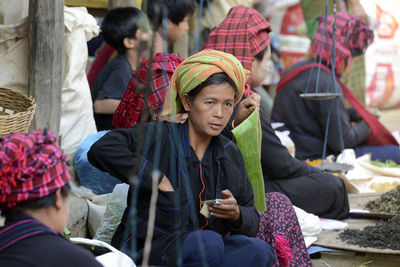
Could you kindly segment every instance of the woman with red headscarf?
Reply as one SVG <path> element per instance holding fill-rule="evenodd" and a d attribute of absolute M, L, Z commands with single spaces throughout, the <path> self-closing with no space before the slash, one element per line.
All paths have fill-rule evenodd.
<path fill-rule="evenodd" d="M 296 157 L 302 160 L 321 158 L 324 147 L 324 140 L 326 139 L 326 153 L 338 155 L 345 148 L 354 148 L 357 157 L 370 152 L 373 159 L 383 161 L 392 160 L 400 164 L 400 151 L 397 142 L 387 129 L 370 113 L 366 110 L 354 95 L 344 84 L 340 82 L 339 77 L 349 69 L 353 56 L 363 54 L 373 40 L 373 33 L 364 22 L 354 15 L 340 12 L 336 16 L 320 17 L 318 30 L 311 48 L 312 54 L 321 64 L 308 61 L 298 63 L 288 70 L 279 83 L 272 113 L 272 120 L 285 123 L 290 131 L 290 135 L 296 146 Z M 344 93 L 342 97 L 321 101 L 309 100 L 298 96 L 303 93 L 314 93 L 318 91 L 323 93 L 330 92 Z M 343 101 L 343 97 L 351 104 L 353 108 L 346 109 Z M 335 48 L 333 51 L 333 37 L 335 37 Z M 329 132 L 325 138 L 325 132 L 327 128 Z M 337 26 L 334 32 L 334 22 Z"/>
<path fill-rule="evenodd" d="M 69 207 L 67 197 L 70 189 L 69 185 L 70 175 L 67 169 L 66 157 L 56 143 L 56 137 L 49 132 L 33 131 L 27 134 L 13 134 L 0 138 L 0 214 L 6 218 L 5 226 L 0 227 L 0 265 L 9 267 L 18 266 L 79 266 L 83 267 L 90 266 L 102 267 L 90 252 L 71 243 L 61 235 L 67 222 Z"/>
<path fill-rule="evenodd" d="M 262 134 L 261 161 L 266 192 L 275 192 L 266 194 L 266 211 L 261 216 L 257 237 L 270 243 L 276 250 L 281 266 L 311 266 L 312 264 L 306 249 L 301 231 L 291 202 L 309 212 L 332 218 L 345 217 L 348 211 L 348 202 L 344 184 L 336 177 L 324 174 L 293 158 L 279 140 L 271 126 L 266 114 L 261 107 L 260 114 Z M 231 10 L 224 21 L 211 32 L 204 48 L 216 49 L 232 54 L 241 61 L 245 69 L 251 71 L 251 76 L 246 85 L 245 98 L 242 103 L 255 96 L 251 88 L 259 86 L 268 72 L 268 60 L 270 56 L 269 40 L 270 25 L 256 10 L 243 6 L 237 6 Z M 246 105 L 239 105 L 234 116 L 234 126 L 238 126 L 250 111 Z M 224 133 L 227 137 L 234 139 L 229 128 L 225 128 Z M 276 192 L 281 192 L 287 195 L 289 199 L 285 196 Z"/>

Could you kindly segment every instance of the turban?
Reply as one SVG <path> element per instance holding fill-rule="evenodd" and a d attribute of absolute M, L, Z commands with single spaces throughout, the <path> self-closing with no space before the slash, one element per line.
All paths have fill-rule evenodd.
<path fill-rule="evenodd" d="M 252 8 L 240 5 L 231 9 L 225 20 L 214 29 L 210 33 L 204 49 L 213 49 L 222 51 L 234 55 L 242 64 L 244 68 L 250 71 L 253 57 L 265 49 L 270 43 L 269 31 L 271 33 L 271 26 L 267 21 L 259 12 Z"/>
<path fill-rule="evenodd" d="M 364 53 L 365 51 L 372 42 L 374 38 L 373 31 L 361 20 L 355 15 L 342 12 L 337 12 L 336 17 L 335 48 L 335 70 L 337 74 L 341 74 L 349 63 L 350 64 L 352 57 Z M 331 62 L 333 43 L 333 33 L 334 15 L 329 15 L 327 18 L 323 16 L 319 17 L 319 24 L 311 49 L 312 57 L 318 56 L 329 65 Z M 327 24 L 325 26 L 325 18 Z"/>
<path fill-rule="evenodd" d="M 182 111 L 183 110 L 181 99 L 184 94 L 188 93 L 206 80 L 212 75 L 216 73 L 225 73 L 235 84 L 238 90 L 238 91 L 235 97 L 235 105 L 239 102 L 243 95 L 246 82 L 248 78 L 248 71 L 245 70 L 239 60 L 232 55 L 216 50 L 206 49 L 190 57 L 181 63 L 173 74 L 168 91 L 167 92 L 162 113 L 163 116 L 174 115 Z"/>
<path fill-rule="evenodd" d="M 27 134 L 16 133 L 0 138 L 0 211 L 5 209 L 14 207 L 20 202 L 32 200 L 44 197 L 54 192 L 68 183 L 70 179 L 70 175 L 67 169 L 66 157 L 56 143 L 56 137 L 52 135 L 51 131 L 41 133 L 40 131 L 33 131 Z"/>

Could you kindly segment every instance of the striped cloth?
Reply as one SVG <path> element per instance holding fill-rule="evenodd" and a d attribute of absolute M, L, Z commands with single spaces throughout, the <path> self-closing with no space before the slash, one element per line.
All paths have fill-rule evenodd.
<path fill-rule="evenodd" d="M 16 133 L 0 138 L 0 211 L 5 209 L 14 207 L 20 202 L 41 198 L 46 196 L 54 192 L 68 183 L 70 179 L 70 175 L 67 169 L 66 157 L 56 143 L 56 137 L 52 135 L 51 131 L 45 131 L 42 133 L 39 131 L 33 131 L 27 134 Z"/>
<path fill-rule="evenodd" d="M 235 84 L 238 90 L 235 100 L 235 105 L 239 102 L 243 95 L 246 82 L 248 78 L 249 72 L 245 70 L 237 58 L 229 54 L 219 51 L 210 49 L 206 49 L 190 57 L 181 63 L 176 70 L 171 79 L 169 89 L 166 96 L 162 114 L 162 116 L 167 116 L 174 115 L 182 111 L 183 109 L 181 98 L 184 94 L 189 92 L 205 81 L 213 74 L 224 72 L 230 77 Z"/>

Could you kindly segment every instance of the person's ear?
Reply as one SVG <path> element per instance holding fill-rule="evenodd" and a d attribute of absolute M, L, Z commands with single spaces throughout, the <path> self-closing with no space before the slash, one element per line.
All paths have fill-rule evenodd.
<path fill-rule="evenodd" d="M 123 43 L 126 49 L 132 49 L 136 47 L 137 41 L 137 40 L 133 38 L 126 37 L 123 39 Z"/>
<path fill-rule="evenodd" d="M 182 100 L 182 104 L 184 108 L 185 112 L 189 112 L 190 110 L 190 106 L 191 102 L 189 98 L 188 94 L 184 94 L 182 97 L 181 102 Z"/>
<path fill-rule="evenodd" d="M 57 191 L 55 193 L 56 198 L 54 204 L 54 206 L 57 210 L 62 208 L 63 204 L 64 204 L 64 200 L 62 195 L 61 194 L 61 189 L 57 189 Z"/>

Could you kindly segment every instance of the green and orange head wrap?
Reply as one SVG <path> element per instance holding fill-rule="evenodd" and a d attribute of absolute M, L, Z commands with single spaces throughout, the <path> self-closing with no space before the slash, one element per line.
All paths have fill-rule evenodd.
<path fill-rule="evenodd" d="M 169 88 L 166 94 L 165 101 L 162 113 L 162 116 L 168 116 L 177 114 L 183 110 L 181 99 L 184 94 L 189 92 L 205 81 L 213 74 L 222 72 L 228 75 L 236 85 L 238 89 L 235 99 L 235 105 L 239 102 L 242 97 L 249 74 L 248 70 L 245 70 L 239 60 L 230 54 L 216 50 L 206 49 L 188 58 L 179 65 L 172 77 Z"/>

